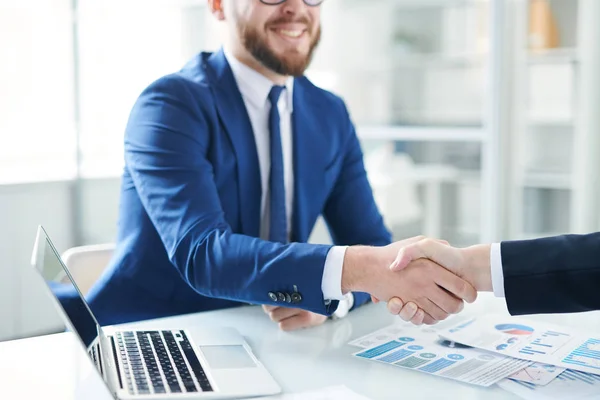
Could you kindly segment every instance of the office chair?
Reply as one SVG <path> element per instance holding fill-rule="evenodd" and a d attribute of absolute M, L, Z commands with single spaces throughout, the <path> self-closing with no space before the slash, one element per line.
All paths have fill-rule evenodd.
<path fill-rule="evenodd" d="M 100 244 L 73 247 L 67 250 L 61 256 L 65 264 L 71 273 L 81 291 L 85 295 L 100 276 L 108 264 L 113 254 L 115 247 L 115 243 Z M 66 276 L 60 276 L 59 279 L 62 282 L 67 282 Z"/>

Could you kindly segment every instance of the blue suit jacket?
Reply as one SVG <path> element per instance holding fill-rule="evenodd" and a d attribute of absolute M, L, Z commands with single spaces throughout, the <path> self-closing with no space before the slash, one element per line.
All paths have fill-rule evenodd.
<path fill-rule="evenodd" d="M 102 325 L 236 306 L 245 303 L 277 304 L 270 299 L 269 292 L 293 292 L 295 287 L 303 299 L 293 306 L 330 316 L 337 307 L 337 300 L 326 305 L 321 290 L 323 268 L 330 245 L 306 244 L 317 218 L 323 214 L 335 244 L 387 245 L 391 237 L 376 206 L 363 164 L 361 148 L 346 108 L 341 99 L 313 85 L 304 77 L 295 79 L 293 96 L 294 110 L 292 119 L 295 181 L 292 223 L 292 243 L 283 245 L 259 239 L 261 185 L 258 160 L 251 124 L 242 98 L 223 52 L 201 53 L 178 72 L 159 79 L 144 90 L 132 110 L 125 134 L 125 168 L 123 176 L 116 252 L 106 272 L 91 290 L 88 299 Z M 355 308 L 368 300 L 367 294 L 355 292 Z"/>
<path fill-rule="evenodd" d="M 511 314 L 560 313 L 600 310 L 600 232 L 586 235 L 566 235 L 530 240 L 501 242 L 501 248 L 505 293 L 508 307 Z"/>

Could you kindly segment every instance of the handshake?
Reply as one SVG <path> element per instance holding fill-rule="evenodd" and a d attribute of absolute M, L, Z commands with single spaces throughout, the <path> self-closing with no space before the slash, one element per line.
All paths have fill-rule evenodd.
<path fill-rule="evenodd" d="M 346 252 L 342 276 L 342 290 L 345 294 L 350 291 L 370 293 L 373 302 L 386 301 L 389 312 L 398 315 L 404 320 L 419 325 L 424 323 L 430 325 L 445 319 L 451 314 L 456 314 L 463 310 L 465 300 L 470 303 L 475 302 L 478 291 L 492 291 L 492 285 L 490 261 L 490 245 L 478 245 L 465 248 L 453 248 L 447 242 L 418 236 L 382 247 L 367 247 L 357 246 L 349 247 Z"/>
<path fill-rule="evenodd" d="M 471 303 L 475 301 L 478 291 L 492 291 L 490 256 L 490 245 L 478 245 L 460 249 L 452 247 L 445 241 L 430 239 L 423 236 L 418 236 L 381 247 L 351 246 L 346 249 L 342 270 L 342 293 L 355 292 L 369 293 L 374 302 L 385 301 L 390 312 L 417 325 L 425 324 L 430 325 L 445 319 L 451 314 L 458 314 L 464 307 L 464 301 Z M 320 325 L 326 321 L 326 316 L 299 309 L 268 305 L 264 305 L 263 309 L 282 330 L 293 330 Z"/>

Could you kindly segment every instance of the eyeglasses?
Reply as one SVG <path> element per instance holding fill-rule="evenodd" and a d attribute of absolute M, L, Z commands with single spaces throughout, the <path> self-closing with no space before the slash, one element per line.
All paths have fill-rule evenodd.
<path fill-rule="evenodd" d="M 278 5 L 283 3 L 288 0 L 260 0 L 261 3 L 268 5 Z M 311 7 L 319 6 L 325 0 L 303 0 L 305 4 Z"/>

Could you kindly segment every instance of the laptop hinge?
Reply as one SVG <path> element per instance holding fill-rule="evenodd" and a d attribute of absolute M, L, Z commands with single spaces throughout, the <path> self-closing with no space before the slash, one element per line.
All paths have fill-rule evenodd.
<path fill-rule="evenodd" d="M 112 336 L 106 335 L 103 328 L 99 325 L 97 325 L 98 338 L 99 338 L 102 355 L 104 373 L 105 379 L 112 391 L 116 392 L 123 388 L 122 382 L 122 378 L 120 374 L 121 368 L 120 363 L 114 348 L 114 341 L 112 341 Z"/>
<path fill-rule="evenodd" d="M 96 323 L 97 336 L 98 334 L 97 339 L 99 343 L 99 348 L 101 355 L 101 368 L 103 372 L 103 377 L 108 383 L 108 370 L 107 365 L 108 361 L 107 356 L 110 354 L 107 354 L 107 344 L 106 336 L 103 331 L 101 327 Z"/>

